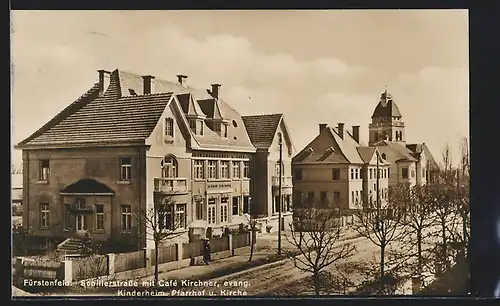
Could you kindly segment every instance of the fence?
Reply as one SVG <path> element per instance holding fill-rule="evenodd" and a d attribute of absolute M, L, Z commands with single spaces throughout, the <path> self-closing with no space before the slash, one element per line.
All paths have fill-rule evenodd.
<path fill-rule="evenodd" d="M 177 245 L 173 244 L 175 245 L 171 245 L 164 247 L 162 247 L 158 248 L 158 263 L 161 264 L 176 261 L 178 260 L 177 255 Z M 151 260 L 151 264 L 154 265 L 156 264 L 156 259 L 153 250 L 153 254 Z"/>
<path fill-rule="evenodd" d="M 145 266 L 145 251 L 137 251 L 135 252 L 125 253 L 121 253 L 115 254 L 114 268 L 114 272 L 117 273 L 130 270 L 141 268 Z"/>
<path fill-rule="evenodd" d="M 201 241 L 195 241 L 188 243 L 183 244 L 182 249 L 183 247 L 183 255 L 182 259 L 186 259 L 203 255 L 204 242 L 200 240 Z"/>
<path fill-rule="evenodd" d="M 145 250 L 127 253 L 123 253 L 102 255 L 97 255 L 92 257 L 68 259 L 58 262 L 38 260 L 29 260 L 25 258 L 16 258 L 14 276 L 17 285 L 22 285 L 22 280 L 28 278 L 33 279 L 56 280 L 63 280 L 70 283 L 79 280 L 99 277 L 142 268 L 147 268 L 155 265 L 154 250 L 146 249 Z M 194 259 L 203 255 L 204 241 L 195 241 L 195 242 L 165 246 L 158 249 L 158 264 L 174 263 L 173 269 L 191 265 Z M 222 258 L 230 256 L 234 253 L 234 250 L 249 246 L 251 242 L 250 233 L 227 235 L 210 241 L 212 255 L 217 258 Z M 232 250 L 233 252 L 225 252 Z"/>

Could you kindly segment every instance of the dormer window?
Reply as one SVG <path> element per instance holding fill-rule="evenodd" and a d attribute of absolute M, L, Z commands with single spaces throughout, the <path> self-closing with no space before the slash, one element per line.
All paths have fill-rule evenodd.
<path fill-rule="evenodd" d="M 224 132 L 223 137 L 226 138 L 228 137 L 228 127 L 225 123 L 223 126 L 223 130 Z"/>
<path fill-rule="evenodd" d="M 174 135 L 174 122 L 173 118 L 165 118 L 165 136 L 169 137 L 173 137 Z"/>
<path fill-rule="evenodd" d="M 190 119 L 189 121 L 189 125 L 192 132 L 196 134 L 197 130 L 196 132 L 196 127 L 197 123 L 195 119 Z"/>

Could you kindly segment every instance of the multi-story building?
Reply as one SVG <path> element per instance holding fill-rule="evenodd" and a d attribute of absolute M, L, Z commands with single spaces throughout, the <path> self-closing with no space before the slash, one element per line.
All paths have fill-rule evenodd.
<path fill-rule="evenodd" d="M 263 115 L 243 116 L 243 120 L 252 143 L 257 149 L 252 162 L 252 172 L 257 179 L 253 179 L 250 186 L 252 195 L 252 213 L 260 217 L 259 219 L 261 226 L 270 226 L 272 231 L 278 230 L 278 225 L 279 203 L 281 203 L 282 220 L 282 228 L 292 221 L 292 181 L 291 160 L 295 150 L 289 131 L 285 122 L 283 114 L 271 114 Z M 280 175 L 281 177 L 281 202 L 279 189 L 280 185 Z M 281 174 L 280 171 L 280 149 L 281 151 Z"/>
<path fill-rule="evenodd" d="M 33 235 L 71 237 L 86 231 L 98 240 L 131 243 L 141 249 L 150 240 L 143 225 L 138 218 L 151 208 L 158 195 L 170 196 L 174 202 L 163 224 L 167 227 L 173 226 L 186 237 L 190 228 L 203 235 L 208 227 L 214 235 L 220 233 L 226 227 L 236 227 L 247 220 L 242 214 L 250 211 L 251 196 L 250 192 L 251 160 L 256 151 L 247 133 L 242 117 L 220 97 L 220 85 L 214 84 L 210 90 L 197 90 L 186 85 L 186 76 L 178 75 L 178 83 L 161 80 L 149 75 L 142 76 L 117 70 L 110 72 L 100 70 L 98 83 L 32 135 L 16 146 L 23 151 L 24 223 Z"/>
<path fill-rule="evenodd" d="M 393 185 L 401 183 L 407 183 L 411 186 L 425 184 L 432 179 L 436 174 L 438 167 L 429 149 L 425 143 L 419 144 L 407 144 L 406 141 L 405 125 L 399 109 L 392 97 L 386 90 L 381 95 L 380 101 L 376 107 L 372 116 L 372 121 L 369 125 L 369 145 L 378 148 L 382 154 L 383 158 L 391 163 L 389 181 L 389 185 Z"/>
<path fill-rule="evenodd" d="M 324 124 L 319 124 L 319 135 L 292 159 L 294 198 L 295 208 L 305 204 L 313 204 L 317 207 L 337 207 L 343 210 L 358 209 L 362 208 L 364 204 L 373 203 L 377 200 L 377 189 L 381 205 L 385 204 L 388 194 L 388 177 L 389 163 L 383 159 L 377 148 L 371 148 L 361 144 L 359 138 L 359 126 L 354 126 L 351 133 L 345 129 L 343 123 L 339 123 L 336 129 Z M 377 179 L 377 168 L 379 175 Z"/>

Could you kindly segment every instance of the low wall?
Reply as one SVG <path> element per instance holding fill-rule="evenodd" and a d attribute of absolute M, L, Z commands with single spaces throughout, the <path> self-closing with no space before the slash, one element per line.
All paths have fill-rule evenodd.
<path fill-rule="evenodd" d="M 121 278 L 130 279 L 140 276 L 150 275 L 154 270 L 154 249 L 145 249 L 142 251 L 114 254 L 98 255 L 87 258 L 76 258 L 72 260 L 67 259 L 60 262 L 54 262 L 27 260 L 23 258 L 16 258 L 14 276 L 15 284 L 22 287 L 24 279 L 60 280 L 66 283 L 71 283 L 79 280 L 112 277 L 119 273 Z M 203 257 L 201 254 L 197 256 L 183 256 L 184 246 L 188 244 L 176 244 L 159 248 L 159 254 L 161 254 L 158 259 L 162 271 L 168 271 L 203 263 Z M 247 235 L 250 237 L 235 237 L 240 247 L 233 247 L 233 235 L 227 235 L 213 240 L 217 250 L 211 253 L 211 260 L 216 260 L 229 257 L 235 255 L 243 254 L 249 251 L 249 246 L 251 242 L 250 233 L 248 232 L 236 235 Z M 247 246 L 241 246 L 242 241 L 246 242 Z"/>

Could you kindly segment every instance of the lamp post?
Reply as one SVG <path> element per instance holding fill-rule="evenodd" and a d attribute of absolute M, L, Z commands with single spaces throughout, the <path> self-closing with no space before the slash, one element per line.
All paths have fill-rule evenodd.
<path fill-rule="evenodd" d="M 282 200 L 282 148 L 282 134 L 278 132 L 279 140 L 279 184 L 278 189 L 279 187 L 278 194 L 279 199 L 278 202 L 278 218 L 279 216 L 278 225 L 278 255 L 281 255 L 281 225 L 282 219 L 281 221 Z"/>

